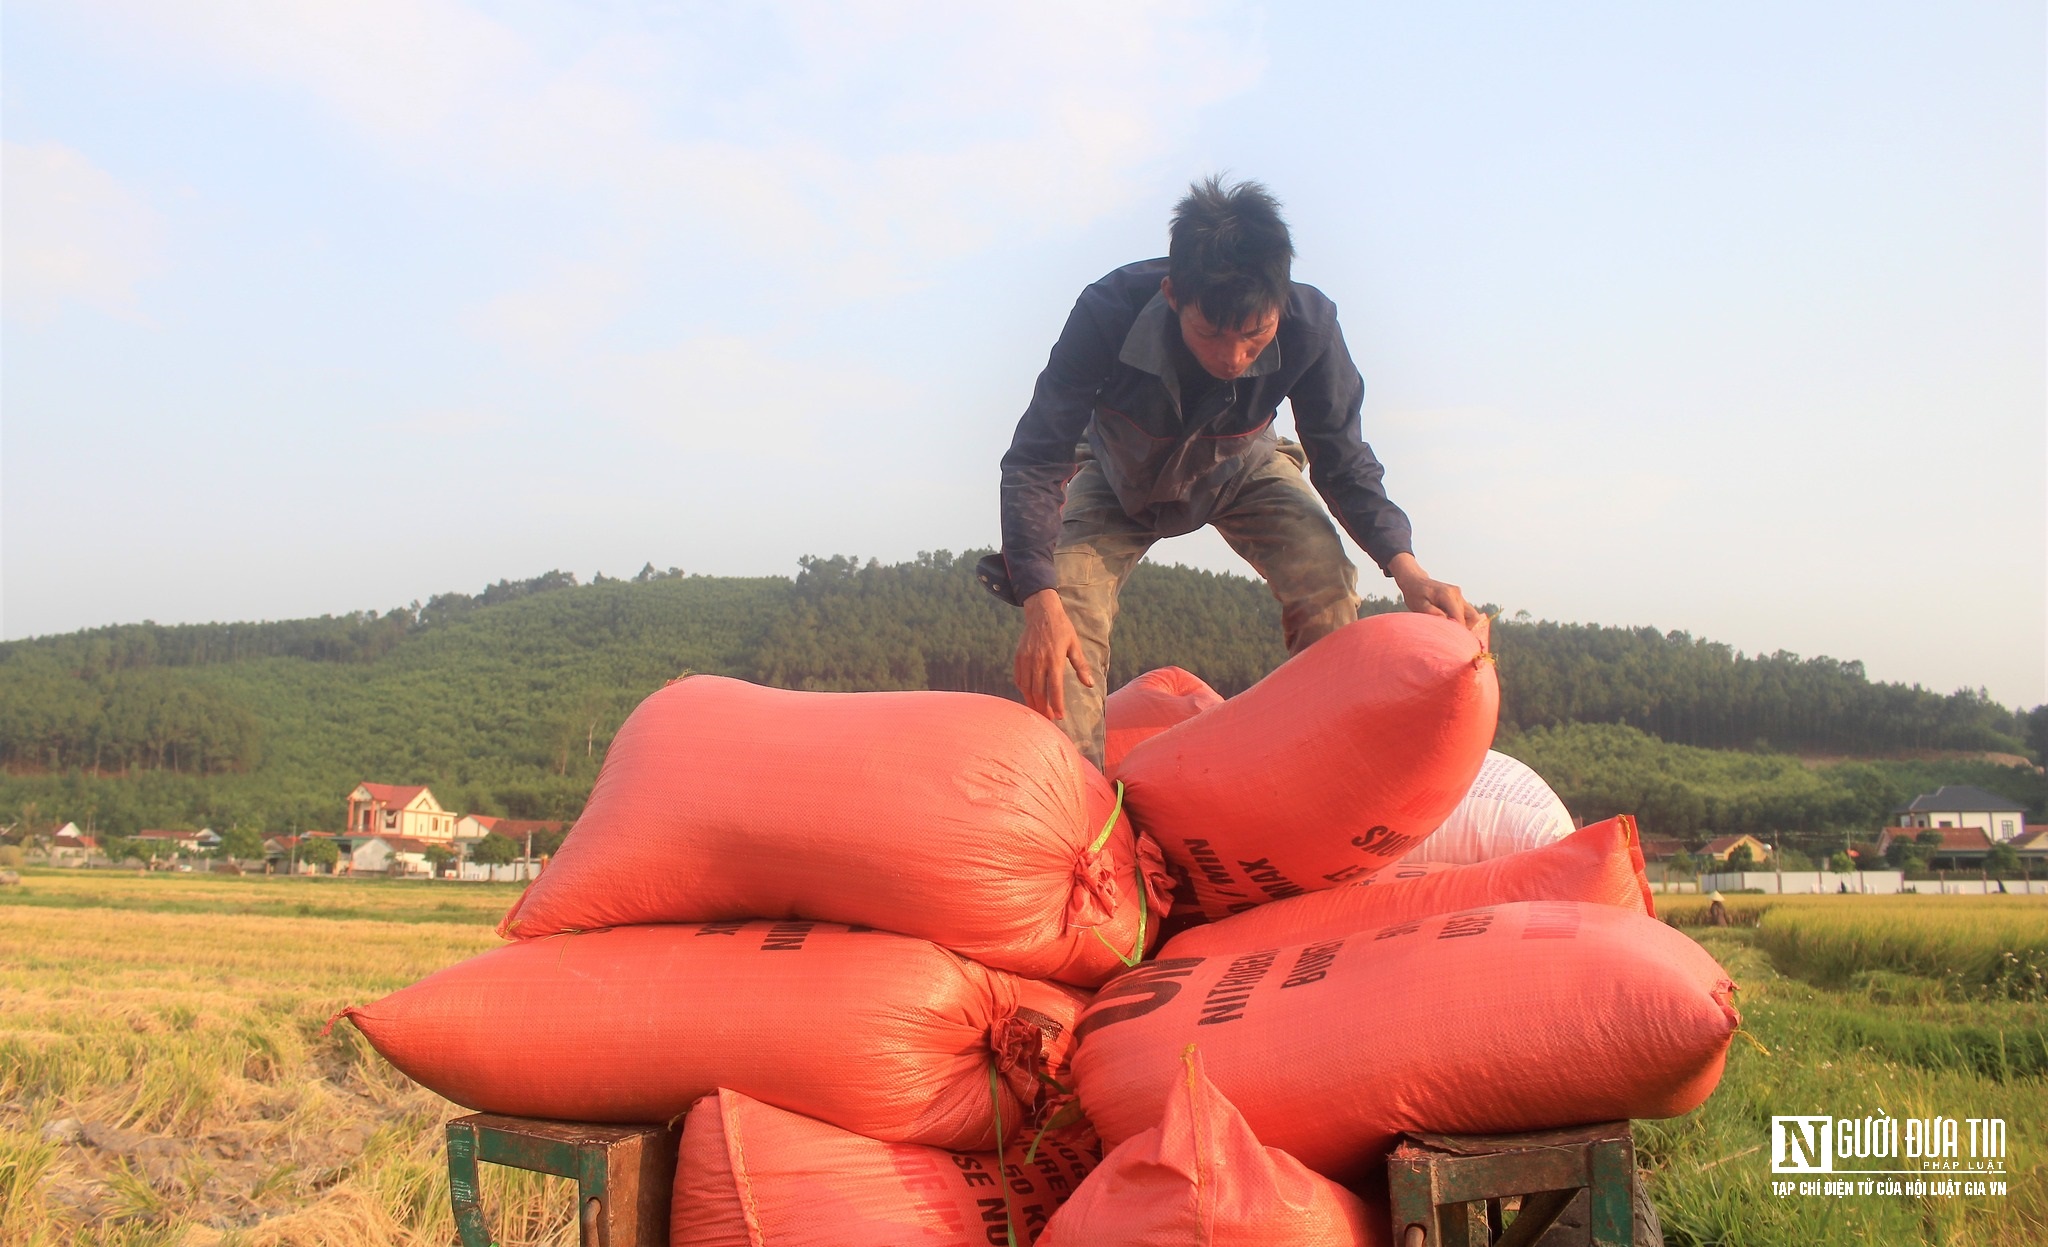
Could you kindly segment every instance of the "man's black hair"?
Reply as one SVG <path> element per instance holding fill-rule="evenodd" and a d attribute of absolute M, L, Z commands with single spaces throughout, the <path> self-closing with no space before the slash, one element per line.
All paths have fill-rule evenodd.
<path fill-rule="evenodd" d="M 1192 183 L 1188 194 L 1175 207 L 1170 228 L 1169 272 L 1176 304 L 1194 303 L 1213 326 L 1232 328 L 1247 326 L 1278 306 L 1283 308 L 1289 295 L 1294 248 L 1278 202 L 1262 184 L 1247 180 L 1226 187 L 1220 174 Z"/>

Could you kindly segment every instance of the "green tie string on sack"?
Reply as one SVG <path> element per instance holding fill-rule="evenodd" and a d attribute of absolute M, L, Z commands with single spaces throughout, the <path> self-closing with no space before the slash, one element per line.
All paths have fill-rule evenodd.
<path fill-rule="evenodd" d="M 995 1065 L 992 1061 L 988 1067 L 988 1073 L 996 1134 L 997 1178 L 1001 1188 L 1005 1213 L 1006 1247 L 1021 1247 L 1017 1239 L 1011 1193 L 1006 1170 L 1006 1150 L 1001 1111 L 998 1073 Z"/>
<path fill-rule="evenodd" d="M 1145 947 L 1148 917 L 1148 895 L 1142 862 L 1138 860 L 1134 845 L 1134 862 L 1139 910 L 1135 947 L 1129 955 L 1120 952 L 1101 935 L 1099 928 L 1090 928 L 1092 934 L 1117 957 L 1126 968 L 1134 967 L 1142 961 Z M 1120 816 L 1124 795 L 1124 784 L 1120 780 L 1116 782 L 1116 798 L 1110 817 L 1088 850 L 1091 855 L 1100 852 L 1107 843 Z"/>

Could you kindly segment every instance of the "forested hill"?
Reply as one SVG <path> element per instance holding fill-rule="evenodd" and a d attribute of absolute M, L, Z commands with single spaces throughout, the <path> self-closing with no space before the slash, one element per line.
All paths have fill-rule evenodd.
<path fill-rule="evenodd" d="M 583 585 L 561 572 L 387 612 L 257 624 L 125 625 L 0 645 L 0 821 L 12 820 L 20 806 L 122 832 L 162 822 L 321 827 L 337 823 L 343 794 L 359 779 L 429 783 L 450 808 L 539 817 L 575 813 L 611 735 L 639 698 L 684 670 L 734 675 L 784 687 L 835 690 L 941 688 L 1012 696 L 1008 672 L 1020 614 L 983 593 L 971 574 L 975 556 L 939 552 L 902 565 L 806 558 L 796 579 L 688 576 L 655 572 Z M 1496 622 L 1505 741 L 1536 729 L 1576 723 L 1623 724 L 1680 745 L 1852 755 L 1933 749 L 2023 753 L 2047 714 L 2021 715 L 1968 691 L 1945 696 L 1867 679 L 1858 663 L 1783 654 L 1750 656 L 1680 633 L 1517 620 Z M 1276 606 L 1256 580 L 1150 563 L 1140 567 L 1125 594 L 1111 670 L 1112 687 L 1153 666 L 1180 664 L 1233 695 L 1283 660 Z"/>

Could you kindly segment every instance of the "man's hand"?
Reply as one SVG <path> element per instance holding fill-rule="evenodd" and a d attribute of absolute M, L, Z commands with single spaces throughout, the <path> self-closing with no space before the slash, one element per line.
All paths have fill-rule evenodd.
<path fill-rule="evenodd" d="M 1064 669 L 1070 662 L 1082 683 L 1092 689 L 1096 684 L 1077 635 L 1055 589 L 1045 589 L 1033 595 L 1024 602 L 1025 625 L 1016 653 L 1012 678 L 1030 708 L 1055 721 L 1065 718 Z"/>
<path fill-rule="evenodd" d="M 1476 628 L 1483 617 L 1478 609 L 1466 601 L 1458 586 L 1430 578 L 1412 554 L 1397 554 L 1387 568 L 1400 590 L 1407 608 L 1412 612 L 1434 615 L 1459 621 L 1469 628 Z"/>

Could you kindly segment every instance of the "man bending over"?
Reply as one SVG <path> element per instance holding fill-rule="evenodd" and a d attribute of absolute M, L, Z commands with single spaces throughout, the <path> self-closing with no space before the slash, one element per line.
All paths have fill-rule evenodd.
<path fill-rule="evenodd" d="M 1256 182 L 1226 186 L 1215 177 L 1196 183 L 1173 210 L 1168 257 L 1126 265 L 1084 289 L 1067 321 L 1001 464 L 1002 554 L 984 564 L 984 581 L 1026 611 L 1013 676 L 1028 705 L 1056 721 L 1090 759 L 1102 764 L 1109 645 L 1121 588 L 1152 543 L 1212 524 L 1265 580 L 1281 606 L 1285 643 L 1292 654 L 1357 618 L 1356 571 L 1342 549 L 1330 512 L 1398 587 L 1409 609 L 1476 624 L 1479 616 L 1457 586 L 1430 578 L 1412 554 L 1410 520 L 1384 493 L 1382 467 L 1360 434 L 1363 381 L 1346 349 L 1332 302 L 1315 288 L 1290 280 L 1293 245 L 1276 200 Z M 1280 401 L 1289 399 L 1300 443 L 1278 438 L 1272 424 Z"/>

